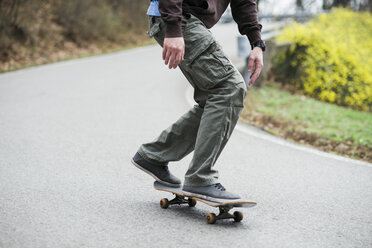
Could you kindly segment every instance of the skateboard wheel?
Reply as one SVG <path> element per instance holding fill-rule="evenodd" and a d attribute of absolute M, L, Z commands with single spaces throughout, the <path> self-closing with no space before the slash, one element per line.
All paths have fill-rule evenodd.
<path fill-rule="evenodd" d="M 188 203 L 189 207 L 194 207 L 196 204 L 197 203 L 195 199 L 189 198 L 188 199 Z"/>
<path fill-rule="evenodd" d="M 243 214 L 241 212 L 237 211 L 236 211 L 233 213 L 234 217 L 234 221 L 236 222 L 240 222 L 243 218 Z"/>
<path fill-rule="evenodd" d="M 169 204 L 169 202 L 167 198 L 163 198 L 160 200 L 160 204 L 161 208 L 165 209 L 168 208 Z"/>
<path fill-rule="evenodd" d="M 214 224 L 216 221 L 216 215 L 213 213 L 208 213 L 206 217 L 208 225 L 209 224 Z"/>

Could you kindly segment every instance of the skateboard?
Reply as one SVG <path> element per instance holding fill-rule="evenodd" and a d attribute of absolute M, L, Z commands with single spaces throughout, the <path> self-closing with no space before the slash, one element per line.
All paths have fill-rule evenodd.
<path fill-rule="evenodd" d="M 175 199 L 169 200 L 166 198 L 162 198 L 160 201 L 160 208 L 167 209 L 171 205 L 178 205 L 187 204 L 191 207 L 194 207 L 198 201 L 208 205 L 212 207 L 219 207 L 219 214 L 217 215 L 213 213 L 209 213 L 206 215 L 207 223 L 210 224 L 214 224 L 217 220 L 224 219 L 234 219 L 235 222 L 240 222 L 243 218 L 242 212 L 236 211 L 232 213 L 234 214 L 229 213 L 230 210 L 237 207 L 244 208 L 248 208 L 256 206 L 256 202 L 239 200 L 235 201 L 217 202 L 207 200 L 196 197 L 190 197 L 185 195 L 182 191 L 182 187 L 177 188 L 166 186 L 155 181 L 153 186 L 156 190 L 169 192 L 175 195 Z"/>

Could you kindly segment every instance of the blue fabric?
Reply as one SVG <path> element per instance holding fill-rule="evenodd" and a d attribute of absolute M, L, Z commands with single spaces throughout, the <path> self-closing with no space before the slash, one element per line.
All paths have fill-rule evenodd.
<path fill-rule="evenodd" d="M 159 2 L 157 1 L 152 1 L 151 0 L 150 5 L 147 11 L 147 15 L 152 16 L 161 16 L 161 13 L 159 11 Z"/>

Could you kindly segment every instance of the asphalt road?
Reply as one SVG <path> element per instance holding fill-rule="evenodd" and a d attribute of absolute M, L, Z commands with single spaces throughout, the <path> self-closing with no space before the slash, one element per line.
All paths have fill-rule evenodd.
<path fill-rule="evenodd" d="M 159 199 L 170 195 L 156 191 L 152 187 L 153 179 L 130 164 L 129 159 L 141 143 L 152 140 L 164 128 L 174 121 L 190 107 L 187 97 L 188 85 L 179 70 L 168 70 L 161 61 L 161 49 L 155 45 L 117 53 L 63 62 L 7 73 L 0 75 L 0 248 L 28 247 L 261 247 L 372 247 L 372 164 L 361 163 L 297 146 L 242 125 L 234 133 L 216 165 L 220 171 L 222 184 L 232 191 L 239 193 L 244 199 L 256 201 L 257 207 L 242 210 L 246 218 L 239 224 L 228 220 L 212 225 L 206 225 L 205 215 L 216 210 L 200 203 L 194 208 L 175 206 L 166 210 L 159 208 Z M 189 155 L 185 160 L 170 165 L 171 170 L 181 178 L 191 159 Z M 227 25 L 218 29 L 225 39 L 232 26 Z"/>

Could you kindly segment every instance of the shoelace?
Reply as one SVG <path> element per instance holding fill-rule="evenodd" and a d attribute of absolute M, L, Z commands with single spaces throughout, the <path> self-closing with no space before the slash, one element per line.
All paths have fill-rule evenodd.
<path fill-rule="evenodd" d="M 219 190 L 223 191 L 227 190 L 219 183 L 215 184 L 214 187 L 215 187 Z"/>

